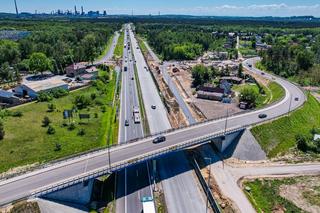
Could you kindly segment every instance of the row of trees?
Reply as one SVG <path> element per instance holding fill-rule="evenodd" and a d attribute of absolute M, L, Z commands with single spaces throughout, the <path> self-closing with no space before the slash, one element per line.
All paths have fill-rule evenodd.
<path fill-rule="evenodd" d="M 19 71 L 28 71 L 33 73 L 37 73 L 49 70 L 58 73 L 62 73 L 65 67 L 75 62 L 84 61 L 93 62 L 96 57 L 101 54 L 108 40 L 116 29 L 120 27 L 118 24 L 106 23 L 77 22 L 43 21 L 30 21 L 22 22 L 15 21 L 8 23 L 0 23 L 0 28 L 13 28 L 19 30 L 30 30 L 32 34 L 18 41 L 4 40 L 0 40 L 0 81 L 5 82 L 17 80 Z"/>

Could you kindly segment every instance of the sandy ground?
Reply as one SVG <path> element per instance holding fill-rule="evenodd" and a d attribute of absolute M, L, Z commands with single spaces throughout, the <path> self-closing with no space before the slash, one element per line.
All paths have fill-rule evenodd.
<path fill-rule="evenodd" d="M 297 178 L 297 183 L 296 183 L 292 185 L 282 185 L 280 188 L 280 196 L 281 196 L 294 203 L 295 205 L 304 210 L 311 213 L 319 213 L 320 211 L 320 206 L 311 204 L 308 199 L 304 196 L 304 193 L 308 193 L 309 195 L 314 197 L 318 197 L 318 200 L 320 200 L 320 195 L 319 188 L 317 192 L 315 189 L 320 187 L 320 176 L 313 176 L 311 177 L 307 177 Z"/>

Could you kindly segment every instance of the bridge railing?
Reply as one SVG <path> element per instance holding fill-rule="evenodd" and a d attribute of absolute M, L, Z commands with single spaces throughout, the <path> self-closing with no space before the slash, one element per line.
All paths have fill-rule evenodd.
<path fill-rule="evenodd" d="M 126 167 L 134 165 L 152 159 L 177 151 L 184 149 L 188 147 L 205 143 L 215 138 L 223 136 L 226 134 L 231 134 L 242 130 L 247 127 L 241 127 L 239 128 L 231 129 L 226 132 L 222 131 L 211 135 L 204 136 L 194 140 L 191 140 L 187 142 L 183 142 L 179 144 L 170 146 L 154 152 L 150 153 L 131 159 L 129 159 L 123 162 L 115 164 L 111 164 L 111 166 L 106 166 L 102 168 L 82 174 L 78 176 L 68 179 L 64 181 L 47 186 L 36 190 L 31 193 L 31 196 L 37 197 L 71 186 L 84 181 L 102 176 L 122 169 Z"/>

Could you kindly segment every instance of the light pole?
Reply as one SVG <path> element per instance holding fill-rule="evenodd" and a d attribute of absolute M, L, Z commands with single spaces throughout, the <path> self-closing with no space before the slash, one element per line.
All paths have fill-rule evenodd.
<path fill-rule="evenodd" d="M 206 195 L 207 195 L 206 209 L 206 213 L 208 212 L 208 207 L 209 201 L 208 197 L 209 197 L 210 184 L 211 172 L 211 167 L 212 159 L 207 157 L 203 158 L 206 160 L 209 160 L 209 175 L 207 185 L 208 186 Z"/>
<path fill-rule="evenodd" d="M 225 125 L 224 135 L 226 136 L 227 129 L 228 121 L 229 112 L 229 108 L 227 106 L 227 114 L 226 118 Z"/>

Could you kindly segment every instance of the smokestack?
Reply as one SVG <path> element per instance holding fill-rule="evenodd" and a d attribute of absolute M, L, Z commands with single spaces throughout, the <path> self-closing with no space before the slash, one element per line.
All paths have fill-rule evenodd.
<path fill-rule="evenodd" d="M 17 17 L 19 14 L 19 13 L 16 0 L 14 0 L 16 13 Z"/>
<path fill-rule="evenodd" d="M 83 5 L 82 7 L 81 5 L 81 15 L 84 15 Z"/>
<path fill-rule="evenodd" d="M 75 4 L 74 9 L 74 14 L 77 15 L 77 9 Z"/>

